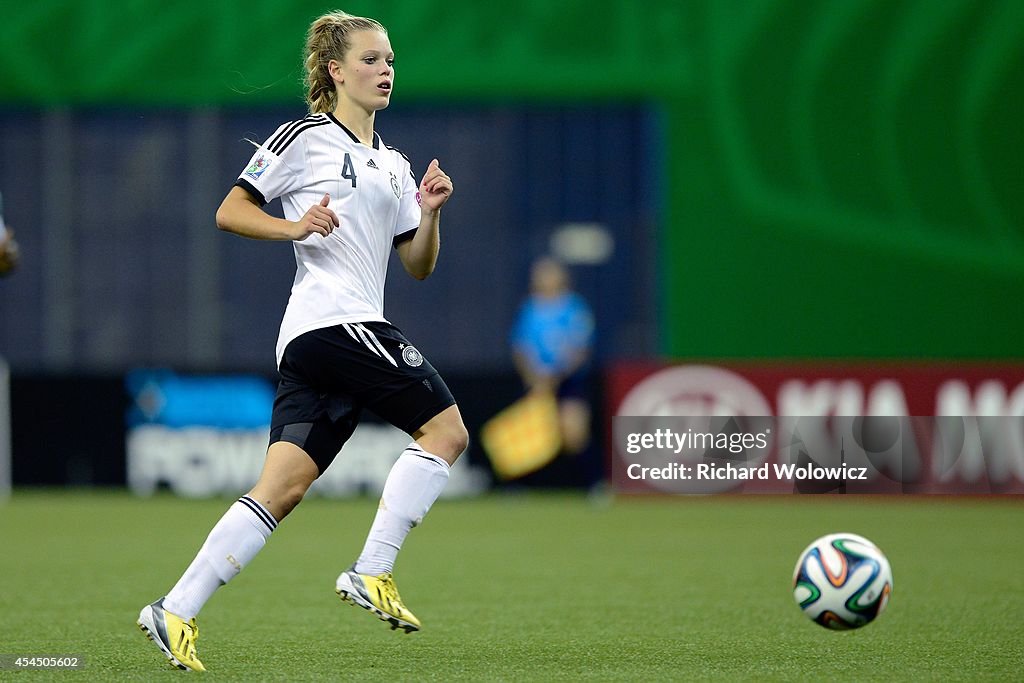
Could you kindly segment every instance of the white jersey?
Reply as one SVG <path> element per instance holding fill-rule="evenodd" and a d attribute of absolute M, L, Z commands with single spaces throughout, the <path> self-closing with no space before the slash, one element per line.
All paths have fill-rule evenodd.
<path fill-rule="evenodd" d="M 264 204 L 280 196 L 286 219 L 297 221 L 326 194 L 330 195 L 329 208 L 338 215 L 340 225 L 327 238 L 315 233 L 293 244 L 297 268 L 288 304 L 282 322 L 275 352 L 279 366 L 287 343 L 306 332 L 343 323 L 384 321 L 384 286 L 390 250 L 406 239 L 411 239 L 420 221 L 417 187 L 407 157 L 393 148 L 387 147 L 375 132 L 372 146 L 364 145 L 330 113 L 313 115 L 281 126 L 255 153 L 236 183 Z"/>

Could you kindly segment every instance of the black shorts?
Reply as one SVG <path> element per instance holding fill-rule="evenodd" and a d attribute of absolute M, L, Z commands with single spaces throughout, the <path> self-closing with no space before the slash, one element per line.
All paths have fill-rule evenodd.
<path fill-rule="evenodd" d="M 455 403 L 452 394 L 435 369 L 403 335 L 399 329 L 388 322 L 347 323 L 302 334 L 287 345 L 280 366 L 280 378 L 271 421 L 270 443 L 285 441 L 299 446 L 313 459 L 322 475 L 354 431 L 363 408 L 368 408 L 396 427 L 412 434 L 432 418 Z"/>

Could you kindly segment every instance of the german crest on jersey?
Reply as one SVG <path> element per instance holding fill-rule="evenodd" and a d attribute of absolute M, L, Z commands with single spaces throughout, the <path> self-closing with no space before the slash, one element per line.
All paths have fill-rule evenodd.
<path fill-rule="evenodd" d="M 402 357 L 405 363 L 412 367 L 417 367 L 423 364 L 424 359 L 421 353 L 413 345 L 406 345 L 402 350 Z"/>
<path fill-rule="evenodd" d="M 400 198 L 401 194 L 400 187 L 397 178 L 393 172 L 389 172 L 390 177 L 390 181 L 391 187 L 396 197 L 396 198 Z"/>
<path fill-rule="evenodd" d="M 245 174 L 253 179 L 257 179 L 268 169 L 272 159 L 269 155 L 263 154 L 259 154 L 252 162 L 249 167 L 245 170 Z"/>

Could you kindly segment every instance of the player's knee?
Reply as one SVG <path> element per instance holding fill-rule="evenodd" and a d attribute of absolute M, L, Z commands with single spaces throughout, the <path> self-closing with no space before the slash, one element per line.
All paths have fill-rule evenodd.
<path fill-rule="evenodd" d="M 450 464 L 454 464 L 457 459 L 468 446 L 469 435 L 457 407 L 453 406 L 433 418 L 413 435 L 420 445 L 429 452 L 443 459 Z"/>
<path fill-rule="evenodd" d="M 280 496 L 279 505 L 280 516 L 278 517 L 278 521 L 291 512 L 303 499 L 310 485 L 302 481 L 298 483 L 293 483 L 286 487 Z"/>
<path fill-rule="evenodd" d="M 469 444 L 469 436 L 468 431 L 460 418 L 452 427 L 449 435 L 452 458 L 450 462 L 454 462 L 467 448 Z"/>
<path fill-rule="evenodd" d="M 449 464 L 453 464 L 457 459 L 468 447 L 469 439 L 468 431 L 460 418 L 456 416 L 455 418 L 447 420 L 436 428 L 433 434 L 434 448 L 439 456 L 443 457 Z"/>

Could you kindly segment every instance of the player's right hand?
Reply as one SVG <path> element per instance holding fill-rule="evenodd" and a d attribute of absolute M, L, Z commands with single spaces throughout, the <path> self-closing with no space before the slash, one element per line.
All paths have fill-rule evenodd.
<path fill-rule="evenodd" d="M 333 230 L 340 225 L 339 220 L 335 212 L 328 208 L 330 200 L 329 194 L 325 194 L 322 200 L 317 204 L 311 206 L 299 221 L 295 223 L 296 229 L 295 240 L 300 241 L 313 234 L 318 234 L 325 237 L 330 235 Z"/>

